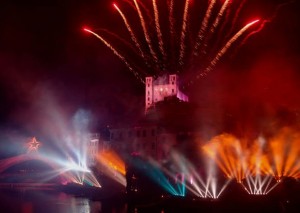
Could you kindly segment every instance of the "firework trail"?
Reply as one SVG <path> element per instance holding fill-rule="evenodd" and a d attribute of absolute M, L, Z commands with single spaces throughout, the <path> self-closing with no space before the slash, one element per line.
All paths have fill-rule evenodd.
<path fill-rule="evenodd" d="M 125 57 L 120 54 L 114 47 L 103 38 L 101 36 L 94 32 L 88 29 L 84 28 L 83 30 L 92 34 L 95 36 L 105 44 L 108 48 L 112 50 L 115 55 L 121 59 L 132 73 L 138 78 L 142 81 L 144 81 L 143 78 L 140 77 L 139 73 L 138 73 L 135 71 L 134 70 L 128 62 Z"/>
<path fill-rule="evenodd" d="M 232 28 L 231 30 L 237 25 L 235 24 L 234 26 L 231 20 L 231 16 L 233 12 L 234 8 L 231 3 L 230 7 L 229 5 L 226 11 L 225 9 L 225 11 L 223 17 L 224 17 L 223 20 L 222 24 L 219 26 L 218 31 L 218 32 L 222 33 L 222 36 L 217 36 L 214 47 L 211 49 L 215 50 L 217 48 L 218 44 L 222 44 L 228 40 L 232 34 L 228 28 Z M 224 32 L 226 35 L 227 36 L 223 35 Z"/>
<path fill-rule="evenodd" d="M 214 33 L 215 30 L 218 26 L 220 21 L 223 16 L 224 13 L 227 8 L 229 3 L 230 3 L 230 0 L 226 0 L 223 4 L 213 24 L 211 30 L 210 28 L 211 33 Z"/>
<path fill-rule="evenodd" d="M 130 0 L 122 0 L 125 2 L 129 4 L 132 8 L 136 10 L 136 9 L 133 2 Z"/>
<path fill-rule="evenodd" d="M 183 64 L 183 59 L 185 52 L 185 43 L 186 31 L 188 18 L 189 6 L 189 0 L 186 0 L 185 3 L 183 19 L 181 34 L 180 43 L 180 51 L 179 62 L 182 66 Z"/>
<path fill-rule="evenodd" d="M 212 35 L 214 35 L 214 34 L 216 30 L 219 25 L 220 22 L 223 17 L 224 13 L 228 7 L 228 6 L 230 2 L 230 0 L 226 0 L 223 4 L 214 21 L 209 31 L 209 35 L 206 38 L 204 42 L 204 46 L 202 50 L 203 53 L 206 54 L 207 54 L 207 49 L 209 40 L 211 39 Z"/>
<path fill-rule="evenodd" d="M 113 4 L 116 9 L 119 13 L 123 20 L 126 27 L 130 34 L 132 40 L 138 49 L 143 59 L 144 57 L 145 59 L 145 55 L 141 47 L 141 46 L 138 41 L 131 27 L 122 11 L 120 10 L 116 4 Z"/>
<path fill-rule="evenodd" d="M 169 19 L 170 31 L 170 35 L 173 36 L 174 36 L 174 0 L 170 0 L 168 1 L 169 15 Z M 174 40 L 173 38 L 172 40 Z"/>
<path fill-rule="evenodd" d="M 136 52 L 136 50 L 127 40 L 122 37 L 121 37 L 117 34 L 110 31 L 106 29 L 97 29 L 97 31 L 100 31 L 105 33 L 109 35 L 111 39 L 113 37 L 121 42 L 129 49 L 130 49 L 135 52 Z"/>
<path fill-rule="evenodd" d="M 168 12 L 168 17 L 170 32 L 170 39 L 171 47 L 170 45 L 171 51 L 170 57 L 171 59 L 171 66 L 173 67 L 175 59 L 175 53 L 174 48 L 175 50 L 174 43 L 175 39 L 174 36 L 175 32 L 174 31 L 174 0 L 168 0 L 167 5 L 169 9 Z"/>
<path fill-rule="evenodd" d="M 137 2 L 137 0 L 133 0 L 135 4 L 137 10 L 138 16 L 139 14 L 140 21 L 143 31 L 145 38 L 149 48 L 151 54 L 156 63 L 154 64 L 157 64 L 158 60 L 158 59 L 154 50 L 152 46 L 151 40 L 149 35 L 148 32 L 145 22 L 144 18 Z"/>
<path fill-rule="evenodd" d="M 284 6 L 291 4 L 295 2 L 294 0 L 287 2 L 281 4 L 276 7 L 276 9 L 273 14 L 269 19 L 263 21 L 258 29 L 254 31 L 247 35 L 241 43 L 239 47 L 243 46 L 248 39 L 253 35 L 261 31 L 267 23 L 270 23 L 276 16 L 277 18 L 277 15 L 280 9 Z"/>
<path fill-rule="evenodd" d="M 200 77 L 198 76 L 203 76 L 208 74 L 216 65 L 217 63 L 220 59 L 228 50 L 235 41 L 249 28 L 253 25 L 260 21 L 261 20 L 256 20 L 250 23 L 245 26 L 232 37 L 225 45 L 216 55 L 214 59 L 211 61 L 209 66 L 203 72 L 196 76 L 198 78 Z"/>
<path fill-rule="evenodd" d="M 155 19 L 155 24 L 157 33 L 157 37 L 159 42 L 159 47 L 161 52 L 165 59 L 166 55 L 166 54 L 164 50 L 164 49 L 163 45 L 164 47 L 163 41 L 162 34 L 159 21 L 159 14 L 157 6 L 157 4 L 156 0 L 152 0 L 154 13 Z"/>
<path fill-rule="evenodd" d="M 152 18 L 151 17 L 150 13 L 148 9 L 143 2 L 139 0 L 138 2 L 141 7 L 146 13 L 148 18 Z M 137 11 L 137 10 L 133 2 L 131 1 L 133 0 L 122 0 L 127 3 L 136 11 Z"/>
<path fill-rule="evenodd" d="M 237 20 L 247 0 L 243 0 L 236 2 L 228 0 L 224 0 L 220 2 L 216 0 L 209 0 L 207 4 L 207 8 L 204 8 L 204 15 L 194 14 L 203 18 L 199 22 L 199 26 L 192 27 L 192 22 L 194 15 L 191 6 L 191 0 L 182 1 L 182 4 L 174 0 L 166 0 L 164 4 L 155 0 L 148 1 L 132 0 L 122 0 L 124 3 L 129 4 L 131 12 L 136 15 L 135 19 L 139 25 L 138 28 L 133 28 L 136 24 L 128 22 L 135 16 L 126 17 L 122 10 L 115 4 L 114 5 L 129 33 L 130 47 L 134 49 L 134 53 L 138 55 L 138 59 L 131 57 L 127 58 L 129 54 L 124 55 L 118 52 L 119 48 L 115 48 L 100 36 L 98 38 L 118 56 L 135 75 L 140 79 L 146 77 L 145 74 L 150 74 L 156 78 L 160 75 L 166 72 L 177 72 L 181 79 L 184 80 L 181 85 L 186 86 L 191 85 L 193 79 L 197 79 L 213 70 L 221 58 L 241 35 L 256 22 L 246 26 L 241 29 L 237 27 L 237 34 L 231 34 L 236 26 L 232 26 Z M 260 22 L 260 27 L 252 33 L 246 35 L 242 43 L 246 41 L 252 34 L 257 32 L 263 28 L 267 21 Z M 162 35 L 165 28 L 167 36 Z M 232 18 L 234 23 L 228 23 Z M 234 7 L 238 11 L 234 14 Z M 123 41 L 124 45 L 129 43 Z M 164 16 L 168 20 L 163 20 Z M 142 59 L 140 62 L 136 60 Z"/>
<path fill-rule="evenodd" d="M 235 15 L 232 22 L 231 27 L 228 31 L 228 36 L 226 36 L 226 38 L 230 36 L 229 35 L 233 32 L 233 29 L 236 24 L 241 11 L 244 6 L 244 4 L 245 4 L 247 0 L 243 0 L 237 9 L 235 13 Z"/>
<path fill-rule="evenodd" d="M 216 2 L 216 0 L 211 0 L 207 10 L 205 16 L 203 20 L 199 31 L 197 36 L 197 40 L 195 46 L 194 52 L 193 55 L 197 55 L 198 54 L 198 50 L 200 47 L 201 43 L 203 40 L 205 34 L 208 27 L 208 23 L 211 16 L 211 13 L 214 6 Z"/>

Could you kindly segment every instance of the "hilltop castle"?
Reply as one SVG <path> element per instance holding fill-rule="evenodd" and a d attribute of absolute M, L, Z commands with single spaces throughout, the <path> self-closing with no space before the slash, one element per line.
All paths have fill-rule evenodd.
<path fill-rule="evenodd" d="M 186 102 L 190 101 L 189 100 L 188 96 L 181 92 L 179 88 L 179 79 L 177 75 L 173 74 L 171 75 L 159 78 L 155 80 L 151 77 L 146 77 L 145 94 L 145 112 L 147 112 L 149 108 L 154 107 L 156 103 L 164 100 L 165 98 L 170 97 L 176 97 L 180 100 Z"/>

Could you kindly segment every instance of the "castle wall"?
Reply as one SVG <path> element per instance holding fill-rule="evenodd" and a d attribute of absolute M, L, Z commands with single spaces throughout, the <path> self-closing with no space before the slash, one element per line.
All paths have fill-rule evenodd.
<path fill-rule="evenodd" d="M 162 101 L 167 97 L 171 97 L 174 96 L 178 98 L 180 100 L 187 102 L 189 101 L 188 97 L 184 93 L 179 90 L 179 86 L 178 77 L 176 74 L 172 74 L 174 75 L 169 75 L 168 82 L 164 83 L 155 83 L 153 79 L 153 77 L 146 77 L 145 96 L 145 113 L 151 107 L 155 105 L 155 103 Z"/>

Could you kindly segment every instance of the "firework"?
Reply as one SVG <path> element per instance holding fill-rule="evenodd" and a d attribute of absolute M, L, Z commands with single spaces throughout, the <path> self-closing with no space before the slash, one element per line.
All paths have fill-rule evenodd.
<path fill-rule="evenodd" d="M 201 27 L 198 33 L 197 40 L 196 45 L 195 43 L 194 55 L 197 55 L 198 53 L 198 49 L 200 48 L 200 44 L 201 45 L 206 31 L 208 27 L 208 22 L 211 16 L 211 12 L 216 2 L 216 0 L 211 0 L 206 12 L 206 13 L 202 22 Z"/>
<path fill-rule="evenodd" d="M 140 78 L 140 79 L 143 83 L 145 81 L 140 77 L 139 73 L 135 71 L 123 55 L 116 50 L 113 46 L 102 37 L 96 33 L 86 28 L 84 28 L 84 31 L 88 32 L 92 34 L 102 41 L 108 48 L 112 50 L 114 54 L 120 58 L 126 65 L 130 71 L 132 71 L 134 75 L 138 78 Z"/>
<path fill-rule="evenodd" d="M 131 38 L 135 45 L 138 49 L 143 59 L 144 57 L 145 59 L 145 55 L 138 41 L 138 40 L 135 35 L 131 27 L 122 11 L 120 10 L 116 4 L 114 4 L 114 6 L 117 10 L 121 16 L 131 36 Z"/>
<path fill-rule="evenodd" d="M 179 63 L 183 64 L 183 60 L 182 62 L 185 52 L 184 54 L 185 50 L 185 43 L 186 31 L 188 18 L 189 6 L 189 0 L 186 0 L 184 10 L 183 21 L 181 34 L 180 43 L 180 50 Z"/>
<path fill-rule="evenodd" d="M 143 82 L 145 77 L 151 75 L 155 77 L 164 74 L 177 72 L 183 80 L 183 86 L 187 86 L 193 83 L 190 79 L 197 79 L 214 70 L 219 62 L 234 44 L 240 41 L 244 41 L 250 35 L 257 32 L 264 26 L 265 20 L 252 22 L 244 26 L 239 26 L 240 21 L 238 21 L 241 11 L 246 4 L 247 0 L 239 1 L 232 1 L 228 0 L 222 1 L 211 0 L 206 3 L 193 2 L 189 0 L 181 1 L 168 0 L 164 1 L 150 0 L 151 4 L 145 1 L 131 0 L 123 0 L 119 6 L 113 4 L 115 8 L 119 13 L 128 32 L 129 40 L 137 55 L 128 53 L 128 49 L 122 49 L 122 45 L 116 46 L 102 35 L 91 30 L 85 30 L 95 36 L 114 53 L 117 57 L 123 61 L 128 68 L 137 78 Z M 130 4 L 130 8 L 126 12 L 121 10 L 122 3 Z M 260 22 L 259 29 L 254 27 Z M 237 14 L 233 8 L 237 8 Z M 126 40 L 126 35 L 122 36 Z"/>
<path fill-rule="evenodd" d="M 154 60 L 157 64 L 157 57 L 152 46 L 152 44 L 147 28 L 143 15 L 141 11 L 138 2 L 137 4 L 137 0 L 133 0 L 137 10 L 138 16 L 139 14 L 140 22 L 142 27 L 146 42 L 147 42 L 149 49 L 151 54 L 154 59 Z"/>
<path fill-rule="evenodd" d="M 214 22 L 210 31 L 212 32 L 210 33 L 214 33 L 215 30 L 218 26 L 224 13 L 227 8 L 229 3 L 230 3 L 230 0 L 226 0 L 223 4 Z"/>
<path fill-rule="evenodd" d="M 164 47 L 163 41 L 161 29 L 159 21 L 159 14 L 157 6 L 156 0 L 152 0 L 153 4 L 154 14 L 155 18 L 155 22 L 157 34 L 158 39 L 159 43 L 159 48 L 163 56 L 165 57 L 165 51 L 163 45 Z"/>
<path fill-rule="evenodd" d="M 228 50 L 235 41 L 249 28 L 253 25 L 260 21 L 258 20 L 256 20 L 250 23 L 245 26 L 234 35 L 225 45 L 216 55 L 210 63 L 208 67 L 202 72 L 195 77 L 199 78 L 199 76 L 203 76 L 207 74 L 208 73 L 213 70 L 213 69 L 216 65 L 220 59 Z"/>

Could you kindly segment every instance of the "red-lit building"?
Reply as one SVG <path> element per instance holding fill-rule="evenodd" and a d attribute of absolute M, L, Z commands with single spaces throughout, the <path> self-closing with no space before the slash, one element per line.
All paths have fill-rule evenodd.
<path fill-rule="evenodd" d="M 188 96 L 183 93 L 179 88 L 179 80 L 177 74 L 172 74 L 174 75 L 165 76 L 155 79 L 155 81 L 153 77 L 146 77 L 145 94 L 145 110 L 146 114 L 149 108 L 154 107 L 156 103 L 163 101 L 164 101 L 165 98 L 171 97 L 175 97 L 182 101 L 188 102 L 189 100 Z"/>

